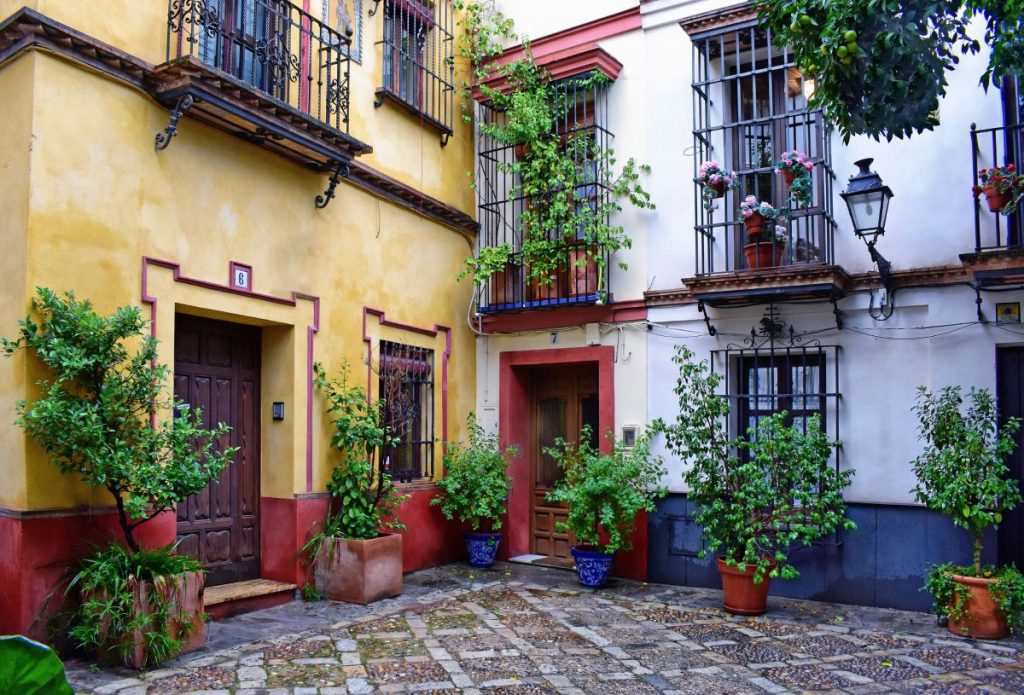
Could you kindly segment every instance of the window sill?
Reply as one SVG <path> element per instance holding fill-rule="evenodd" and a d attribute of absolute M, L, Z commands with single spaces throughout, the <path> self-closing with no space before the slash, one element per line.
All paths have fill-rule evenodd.
<path fill-rule="evenodd" d="M 453 133 L 453 129 L 444 123 L 429 115 L 414 104 L 407 101 L 392 90 L 384 88 L 378 88 L 375 93 L 375 107 L 380 108 L 385 102 L 390 103 L 400 108 L 430 127 L 437 131 L 444 136 L 451 136 Z"/>
<path fill-rule="evenodd" d="M 396 490 L 402 493 L 406 493 L 420 491 L 438 489 L 434 480 L 430 478 L 421 478 L 421 479 L 405 482 L 394 482 Z"/>

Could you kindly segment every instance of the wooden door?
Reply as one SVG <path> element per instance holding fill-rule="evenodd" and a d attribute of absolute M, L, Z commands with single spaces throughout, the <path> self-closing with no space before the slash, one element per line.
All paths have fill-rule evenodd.
<path fill-rule="evenodd" d="M 175 396 L 192 407 L 201 409 L 204 426 L 211 427 L 222 421 L 231 427 L 231 431 L 216 447 L 236 446 L 240 449 L 216 481 L 177 507 L 177 534 L 180 551 L 198 558 L 207 570 L 207 586 L 259 578 L 260 414 L 260 390 L 259 383 L 261 334 L 259 328 L 182 315 L 176 318 L 174 381 Z"/>
<path fill-rule="evenodd" d="M 997 349 L 997 403 L 1001 420 L 1011 417 L 1024 418 L 1024 347 L 1009 347 Z M 1014 563 L 1019 567 L 1024 567 L 1024 506 L 1019 506 L 1013 510 L 1004 513 L 1002 522 L 998 527 L 998 564 Z M 1024 433 L 1018 431 L 1015 436 L 1017 447 L 1007 461 L 1011 477 L 1018 479 L 1018 484 L 1024 493 Z"/>
<path fill-rule="evenodd" d="M 572 541 L 568 534 L 556 530 L 557 522 L 565 520 L 567 513 L 566 506 L 547 502 L 544 497 L 562 477 L 562 473 L 553 458 L 543 452 L 544 448 L 553 446 L 558 437 L 574 443 L 579 443 L 580 431 L 584 424 L 590 424 L 592 431 L 592 443 L 596 448 L 599 427 L 598 412 L 598 380 L 597 365 L 586 364 L 544 368 L 535 370 L 532 376 L 530 457 L 531 465 L 531 553 L 572 563 L 569 548 Z"/>

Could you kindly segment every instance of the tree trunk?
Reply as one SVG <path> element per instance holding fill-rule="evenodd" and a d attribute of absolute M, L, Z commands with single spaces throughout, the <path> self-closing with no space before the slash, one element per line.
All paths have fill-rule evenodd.
<path fill-rule="evenodd" d="M 981 533 L 975 533 L 973 540 L 973 562 L 976 576 L 981 576 L 981 558 L 983 546 L 983 537 Z"/>

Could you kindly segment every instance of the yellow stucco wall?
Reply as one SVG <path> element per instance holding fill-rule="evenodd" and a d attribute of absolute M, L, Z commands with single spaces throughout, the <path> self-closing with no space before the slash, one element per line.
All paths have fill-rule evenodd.
<path fill-rule="evenodd" d="M 473 127 L 463 121 L 457 97 L 453 126 L 455 133 L 446 147 L 441 148 L 439 132 L 421 125 L 418 119 L 389 103 L 374 109 L 374 92 L 381 84 L 382 77 L 379 41 L 383 34 L 383 12 L 368 16 L 373 0 L 363 0 L 362 64 L 351 63 L 351 135 L 373 146 L 376 151 L 360 160 L 387 174 L 470 214 L 475 215 L 475 198 L 465 174 L 473 168 Z M 56 20 L 153 65 L 159 65 L 167 59 L 167 38 L 168 4 L 165 0 L 40 0 L 13 2 L 0 0 L 0 18 L 5 18 L 18 8 L 27 5 Z M 456 60 L 456 84 L 466 78 L 466 62 L 460 58 Z M 302 8 L 302 0 L 292 0 L 292 4 Z M 320 0 L 314 0 L 311 5 L 320 7 Z M 336 0 L 331 0 L 331 18 Z"/>
<path fill-rule="evenodd" d="M 367 305 L 386 311 L 389 320 L 430 328 L 438 323 L 453 328 L 452 358 L 449 364 L 449 438 L 457 438 L 475 395 L 474 339 L 465 322 L 472 287 L 454 280 L 471 246 L 460 233 L 343 183 L 335 200 L 323 211 L 312 205 L 326 178 L 186 117 L 169 149 L 153 150 L 153 135 L 167 124 L 167 111 L 132 88 L 45 53 L 30 53 L 0 70 L 0 102 L 5 103 L 5 127 L 0 135 L 0 153 L 14 177 L 4 176 L 5 250 L 0 262 L 11 270 L 0 277 L 0 333 L 10 335 L 29 308 L 28 288 L 38 285 L 73 290 L 105 313 L 122 304 L 140 304 L 144 256 L 180 263 L 180 274 L 208 283 L 227 285 L 230 260 L 252 265 L 256 293 L 288 298 L 297 292 L 320 297 L 320 330 L 314 341 L 315 358 L 333 368 L 344 358 L 363 371 L 362 309 Z M 311 302 L 299 299 L 294 306 L 174 281 L 172 270 L 151 265 L 147 272 L 150 293 L 158 298 L 158 334 L 163 362 L 172 363 L 174 310 L 258 324 L 263 328 L 262 430 L 263 442 L 262 495 L 286 497 L 306 490 L 305 460 L 306 330 L 313 320 Z M 58 473 L 33 444 L 23 460 L 24 435 L 11 427 L 13 401 L 26 396 L 25 358 L 0 363 L 0 432 L 5 446 L 0 465 L 0 505 L 29 510 L 110 502 L 102 494 L 91 494 L 79 483 Z M 316 396 L 314 419 L 314 490 L 322 490 L 334 459 L 328 447 L 330 433 Z M 427 177 L 445 191 L 444 200 L 457 199 L 465 178 L 441 173 L 436 166 Z M 284 424 L 270 421 L 271 401 L 285 400 L 288 414 Z M 436 352 L 437 393 L 440 397 L 441 351 Z M 19 250 L 17 242 L 28 231 L 28 241 Z M 441 437 L 439 414 L 434 436 Z"/>

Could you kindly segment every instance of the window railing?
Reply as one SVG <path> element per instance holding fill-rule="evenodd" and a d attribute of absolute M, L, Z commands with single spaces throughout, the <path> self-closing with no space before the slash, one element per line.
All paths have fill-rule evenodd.
<path fill-rule="evenodd" d="M 434 423 L 434 384 L 433 379 L 434 359 L 432 350 L 388 341 L 381 341 L 380 352 L 378 395 L 383 404 L 383 423 L 390 437 L 397 441 L 383 453 L 381 460 L 384 467 L 398 483 L 433 477 Z"/>
<path fill-rule="evenodd" d="M 445 142 L 452 133 L 455 111 L 454 45 L 453 16 L 450 0 L 383 0 L 383 36 L 380 42 L 382 54 L 382 85 L 377 91 L 377 106 L 388 100 L 396 103 L 441 131 Z"/>
<path fill-rule="evenodd" d="M 482 288 L 479 303 L 482 313 L 592 303 L 606 299 L 610 293 L 608 268 L 611 260 L 606 250 L 595 252 L 576 242 L 578 230 L 560 229 L 558 239 L 550 239 L 564 249 L 563 258 L 547 279 L 532 277 L 522 255 L 523 242 L 528 230 L 525 214 L 561 192 L 551 191 L 543 197 L 522 195 L 520 181 L 509 169 L 515 162 L 529 156 L 529 145 L 510 146 L 488 135 L 481 129 L 478 153 L 478 215 L 480 227 L 479 246 L 483 248 L 507 245 L 512 251 L 512 259 L 503 270 L 496 271 Z M 613 136 L 604 126 L 608 121 L 607 85 L 603 83 L 586 84 L 572 77 L 556 84 L 556 97 L 570 105 L 554 126 L 568 149 L 572 140 L 590 142 L 594 147 L 572 149 L 577 168 L 585 174 L 574 196 L 577 205 L 591 205 L 596 211 L 610 196 L 600 168 L 601 164 L 586 153 L 608 151 Z M 502 126 L 508 115 L 486 104 L 480 104 L 476 115 L 481 123 Z"/>
<path fill-rule="evenodd" d="M 704 161 L 714 160 L 738 174 L 739 186 L 716 200 L 714 210 L 704 208 L 700 185 L 694 183 L 696 276 L 704 276 L 718 273 L 834 264 L 834 221 L 832 209 L 834 174 L 831 164 L 830 130 L 819 111 L 807 108 L 814 83 L 803 75 L 787 49 L 774 46 L 770 32 L 751 21 L 740 26 L 693 37 L 693 178 Z M 811 201 L 805 209 L 794 205 L 781 175 L 771 170 L 784 151 L 801 151 L 813 161 Z M 747 239 L 739 205 L 747 196 L 793 212 L 773 224 L 770 220 L 759 237 Z"/>
<path fill-rule="evenodd" d="M 286 0 L 171 0 L 168 12 L 167 61 L 191 57 L 278 102 L 309 116 L 334 129 L 347 133 L 349 128 L 350 84 L 349 38 Z"/>
<path fill-rule="evenodd" d="M 979 185 L 978 173 L 980 169 L 1013 164 L 1020 170 L 1024 164 L 1024 124 L 981 129 L 972 124 L 970 133 L 972 148 L 972 166 L 975 185 Z M 975 211 L 975 249 L 978 253 L 995 250 L 1024 248 L 1024 215 L 1020 211 L 1008 216 L 991 212 L 983 194 L 976 198 Z"/>

